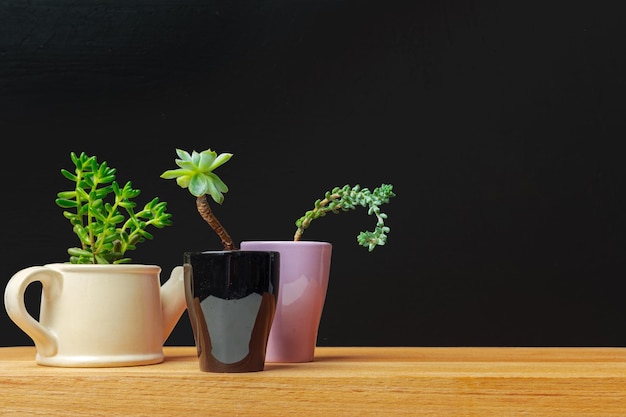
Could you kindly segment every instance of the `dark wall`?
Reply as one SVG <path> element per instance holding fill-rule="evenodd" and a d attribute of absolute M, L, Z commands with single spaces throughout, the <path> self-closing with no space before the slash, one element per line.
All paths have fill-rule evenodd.
<path fill-rule="evenodd" d="M 621 151 L 626 117 L 626 27 L 616 2 L 567 2 L 303 0 L 236 1 L 210 0 L 5 0 L 0 3 L 0 135 L 4 148 L 2 260 L 0 278 L 3 287 L 12 274 L 24 267 L 67 260 L 66 249 L 77 242 L 54 200 L 57 192 L 71 185 L 58 171 L 71 166 L 69 151 L 89 153 L 117 168 L 119 181 L 131 180 L 146 201 L 157 195 L 167 202 L 175 223 L 130 254 L 135 262 L 160 264 L 166 277 L 187 250 L 220 249 L 219 240 L 197 214 L 193 196 L 158 175 L 174 166 L 175 149 L 233 152 L 233 158 L 218 173 L 230 188 L 223 204 L 213 209 L 235 240 L 292 238 L 295 220 L 331 187 L 357 183 L 369 188 L 391 182 L 397 195 L 385 209 L 391 229 L 387 245 L 370 252 L 355 243 L 359 231 L 373 228 L 376 221 L 361 210 L 316 220 L 303 238 L 334 243 L 331 281 L 319 335 L 319 345 L 587 345 L 626 345 L 624 291 L 626 237 L 626 172 Z M 1 346 L 33 343 L 1 312 Z M 184 315 L 167 344 L 193 345 L 188 318 Z M 36 306 L 38 288 L 29 288 L 29 303 Z"/>

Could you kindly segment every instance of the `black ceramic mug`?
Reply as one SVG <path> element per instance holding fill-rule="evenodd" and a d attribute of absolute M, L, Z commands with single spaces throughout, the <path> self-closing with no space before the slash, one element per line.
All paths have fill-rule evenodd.
<path fill-rule="evenodd" d="M 211 372 L 245 372 L 260 371 L 264 369 L 266 349 L 270 331 L 276 308 L 279 285 L 279 252 L 231 250 L 222 251 L 188 252 L 184 254 L 184 279 L 186 303 L 197 349 L 200 370 Z"/>

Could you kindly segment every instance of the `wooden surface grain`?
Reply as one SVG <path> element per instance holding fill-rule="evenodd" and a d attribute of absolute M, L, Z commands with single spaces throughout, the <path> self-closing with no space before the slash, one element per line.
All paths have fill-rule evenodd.
<path fill-rule="evenodd" d="M 626 348 L 483 348 L 447 347 L 441 348 L 403 347 L 317 347 L 314 362 L 295 364 L 267 363 L 264 372 L 225 374 L 203 372 L 199 369 L 194 347 L 165 347 L 166 361 L 156 365 L 116 368 L 59 368 L 36 365 L 34 347 L 9 347 L 0 349 L 0 415 L 13 416 L 63 415 L 68 416 L 298 416 L 499 416 L 593 416 L 626 417 Z"/>

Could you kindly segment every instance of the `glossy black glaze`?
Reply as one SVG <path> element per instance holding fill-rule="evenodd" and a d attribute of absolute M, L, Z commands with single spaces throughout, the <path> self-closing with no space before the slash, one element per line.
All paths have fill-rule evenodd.
<path fill-rule="evenodd" d="M 211 295 L 226 300 L 243 298 L 252 293 L 262 294 L 266 292 L 275 293 L 278 289 L 279 263 L 279 252 L 245 251 L 235 250 L 229 251 L 189 252 L 184 254 L 184 264 L 190 266 L 192 270 L 192 279 L 194 297 L 200 298 L 200 302 Z M 224 279 L 213 279 L 213 277 L 224 277 Z M 220 253 L 224 256 L 214 256 Z"/>
<path fill-rule="evenodd" d="M 266 349 L 270 331 L 276 309 L 279 284 L 279 253 L 266 251 L 233 251 L 188 252 L 184 254 L 185 284 L 185 297 L 198 355 L 200 370 L 212 372 L 248 372 L 264 370 Z"/>

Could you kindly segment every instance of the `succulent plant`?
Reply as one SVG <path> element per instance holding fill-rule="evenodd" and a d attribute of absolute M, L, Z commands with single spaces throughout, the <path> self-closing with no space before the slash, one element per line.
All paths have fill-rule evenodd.
<path fill-rule="evenodd" d="M 192 195 L 196 197 L 196 207 L 202 218 L 207 222 L 220 238 L 225 250 L 231 250 L 236 248 L 231 237 L 215 216 L 209 204 L 208 198 L 209 194 L 216 203 L 222 204 L 224 199 L 224 193 L 228 192 L 228 187 L 213 171 L 228 161 L 232 157 L 231 153 L 218 154 L 210 149 L 200 152 L 194 150 L 191 154 L 181 149 L 175 149 L 179 159 L 174 160 L 179 169 L 168 170 L 161 174 L 161 178 L 168 179 L 176 179 L 177 184 L 183 188 L 187 188 Z"/>
<path fill-rule="evenodd" d="M 325 193 L 324 199 L 318 199 L 315 203 L 313 209 L 308 211 L 300 218 L 296 222 L 297 229 L 294 236 L 294 241 L 299 241 L 304 231 L 308 228 L 313 220 L 324 216 L 328 213 L 336 214 L 345 211 L 353 210 L 360 206 L 368 208 L 368 215 L 376 215 L 377 221 L 376 226 L 374 230 L 361 232 L 357 237 L 357 241 L 360 246 L 367 247 L 370 252 L 377 246 L 385 245 L 388 233 L 391 229 L 385 225 L 383 221 L 387 218 L 386 214 L 380 211 L 380 204 L 389 203 L 390 198 L 394 197 L 393 186 L 389 184 L 383 184 L 379 187 L 371 191 L 367 188 L 361 188 L 358 184 L 353 187 L 346 185 L 342 187 L 336 187 Z"/>
<path fill-rule="evenodd" d="M 125 256 L 126 252 L 135 249 L 138 243 L 153 239 L 153 235 L 147 231 L 148 227 L 163 228 L 172 224 L 170 214 L 166 212 L 167 203 L 159 201 L 157 196 L 149 202 L 140 210 L 136 210 L 137 204 L 132 200 L 141 194 L 140 189 L 134 189 L 130 180 L 122 188 L 115 180 L 116 169 L 109 167 L 105 161 L 98 163 L 96 156 L 88 156 L 84 152 L 79 155 L 71 151 L 70 157 L 75 166 L 74 173 L 62 168 L 61 174 L 75 184 L 73 190 L 59 192 L 55 201 L 57 205 L 65 210 L 63 214 L 73 226 L 73 231 L 79 238 L 82 247 L 69 247 L 70 263 L 77 264 L 112 264 L 131 263 L 131 258 Z"/>

